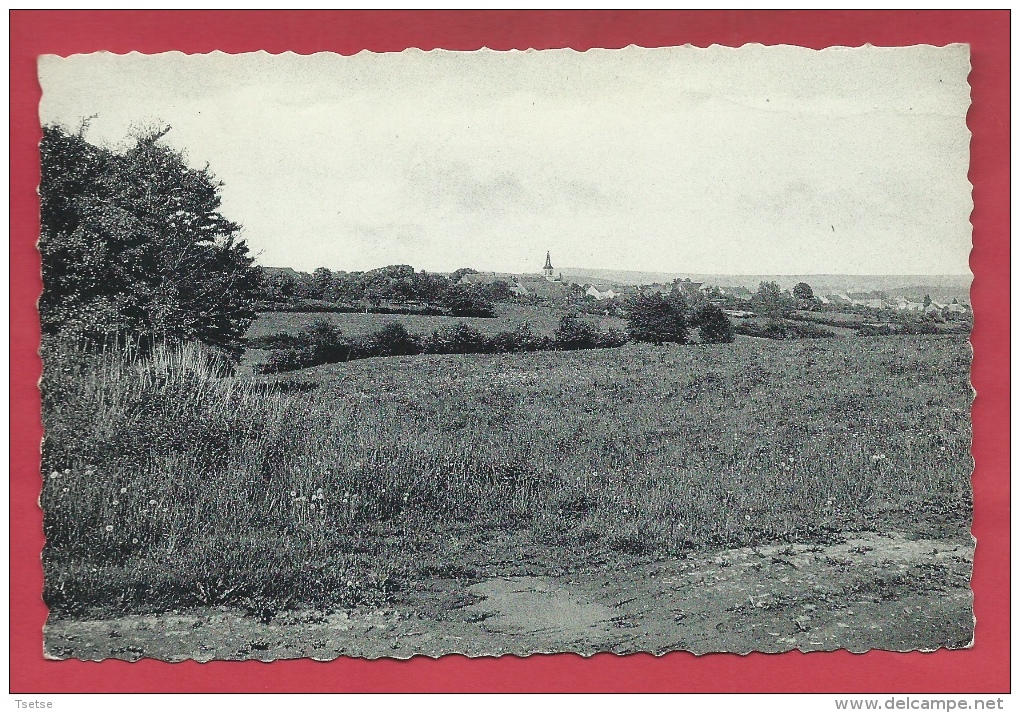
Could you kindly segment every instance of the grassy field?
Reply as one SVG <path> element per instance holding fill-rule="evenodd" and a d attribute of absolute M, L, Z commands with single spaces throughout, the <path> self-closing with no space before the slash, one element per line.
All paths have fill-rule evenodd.
<path fill-rule="evenodd" d="M 319 319 L 325 319 L 339 325 L 347 336 L 361 336 L 378 330 L 384 325 L 394 321 L 401 322 L 411 334 L 426 334 L 461 322 L 471 325 L 488 336 L 503 331 L 510 331 L 526 322 L 535 334 L 551 336 L 564 312 L 555 308 L 529 305 L 498 304 L 496 318 L 478 318 L 445 316 L 300 312 L 294 313 L 262 312 L 246 333 L 248 338 L 283 333 L 294 334 Z M 585 315 L 585 318 L 605 329 L 612 327 L 621 330 L 625 329 L 626 321 L 620 318 Z"/>
<path fill-rule="evenodd" d="M 384 358 L 319 367 L 261 381 L 216 377 L 194 349 L 164 354 L 152 363 L 93 362 L 53 353 L 47 354 L 43 504 L 47 534 L 45 598 L 58 613 L 159 610 L 205 604 L 235 603 L 256 609 L 302 602 L 337 605 L 383 601 L 427 578 L 518 566 L 565 568 L 636 558 L 673 556 L 717 546 L 820 541 L 845 530 L 965 531 L 970 518 L 970 347 L 961 337 L 928 336 L 792 341 L 743 340 L 726 345 L 644 346 L 572 352 Z"/>

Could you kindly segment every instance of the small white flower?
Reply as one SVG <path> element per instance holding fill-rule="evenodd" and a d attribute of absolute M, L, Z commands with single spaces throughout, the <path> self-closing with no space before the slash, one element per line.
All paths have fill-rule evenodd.
<path fill-rule="evenodd" d="M 120 493 L 123 494 L 127 493 L 128 489 L 126 487 L 122 487 L 120 490 Z"/>
<path fill-rule="evenodd" d="M 290 493 L 291 497 L 295 497 L 297 496 L 297 492 L 295 491 L 291 491 Z"/>
<path fill-rule="evenodd" d="M 119 504 L 119 501 L 115 499 L 112 501 L 112 505 L 116 506 L 117 505 Z"/>
<path fill-rule="evenodd" d="M 73 472 L 69 469 L 66 469 L 62 472 L 66 475 L 69 475 Z"/>
<path fill-rule="evenodd" d="M 60 477 L 60 473 L 56 471 L 52 471 L 49 477 L 52 479 L 56 479 Z"/>
<path fill-rule="evenodd" d="M 132 538 L 132 542 L 133 544 L 137 544 L 138 543 L 138 539 L 136 538 Z"/>
<path fill-rule="evenodd" d="M 108 532 L 112 532 L 114 528 L 113 525 L 106 525 L 105 530 Z"/>
<path fill-rule="evenodd" d="M 153 499 L 154 500 L 150 500 L 148 504 L 153 506 L 157 505 L 157 501 Z"/>

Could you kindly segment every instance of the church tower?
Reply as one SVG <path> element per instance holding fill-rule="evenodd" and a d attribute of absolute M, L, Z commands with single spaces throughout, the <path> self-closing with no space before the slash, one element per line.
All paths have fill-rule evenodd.
<path fill-rule="evenodd" d="M 554 280 L 554 269 L 551 263 L 550 253 L 547 250 L 547 255 L 545 263 L 543 270 L 546 279 L 550 280 Z"/>

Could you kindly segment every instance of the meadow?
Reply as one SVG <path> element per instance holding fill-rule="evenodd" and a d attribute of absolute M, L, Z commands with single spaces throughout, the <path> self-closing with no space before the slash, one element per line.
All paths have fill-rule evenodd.
<path fill-rule="evenodd" d="M 502 331 L 510 331 L 526 323 L 536 335 L 552 336 L 563 314 L 562 310 L 546 306 L 501 303 L 497 305 L 497 316 L 492 318 L 416 315 L 400 315 L 354 312 L 346 313 L 312 312 L 263 312 L 251 326 L 246 336 L 250 339 L 284 333 L 294 334 L 318 320 L 324 319 L 338 325 L 347 336 L 362 336 L 378 330 L 385 325 L 394 322 L 400 322 L 411 334 L 424 334 L 463 322 L 490 336 Z M 583 315 L 602 329 L 612 328 L 623 330 L 627 326 L 623 318 Z"/>
<path fill-rule="evenodd" d="M 495 355 L 428 355 L 384 358 L 316 367 L 276 377 L 234 377 L 196 346 L 158 351 L 152 358 L 88 357 L 56 344 L 45 349 L 44 418 L 45 599 L 57 615 L 85 616 L 232 603 L 255 612 L 302 603 L 328 607 L 384 602 L 428 578 L 503 574 L 523 567 L 536 572 L 683 555 L 711 548 L 782 542 L 818 542 L 855 530 L 960 534 L 970 526 L 970 344 L 957 335 L 896 337 L 782 341 L 742 339 L 728 345 L 627 345 L 616 349 Z M 264 320 L 257 329 L 278 330 Z"/>

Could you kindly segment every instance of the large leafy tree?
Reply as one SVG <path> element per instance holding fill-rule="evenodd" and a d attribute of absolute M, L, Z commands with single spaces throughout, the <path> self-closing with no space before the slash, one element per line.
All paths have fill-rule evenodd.
<path fill-rule="evenodd" d="M 181 153 L 159 142 L 170 127 L 149 132 L 137 138 L 133 147 L 120 153 L 88 143 L 82 135 L 53 125 L 44 127 L 41 145 L 41 232 L 39 246 L 42 259 L 44 287 L 39 306 L 43 330 L 47 333 L 66 332 L 96 343 L 129 338 L 144 347 L 162 339 L 199 340 L 237 357 L 243 349 L 243 334 L 256 315 L 254 306 L 260 290 L 261 270 L 255 267 L 245 242 L 238 237 L 240 226 L 219 214 L 221 185 L 208 170 L 189 167 Z"/>

